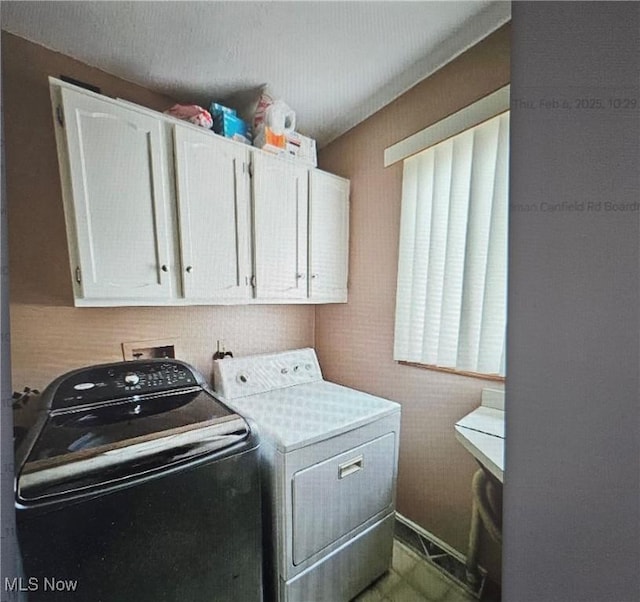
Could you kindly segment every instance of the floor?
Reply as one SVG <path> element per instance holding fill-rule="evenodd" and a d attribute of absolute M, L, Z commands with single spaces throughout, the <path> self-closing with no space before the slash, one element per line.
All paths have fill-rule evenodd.
<path fill-rule="evenodd" d="M 396 539 L 394 542 L 392 567 L 390 571 L 379 579 L 351 602 L 478 602 L 477 598 L 467 592 L 440 570 L 431 564 L 413 550 Z"/>

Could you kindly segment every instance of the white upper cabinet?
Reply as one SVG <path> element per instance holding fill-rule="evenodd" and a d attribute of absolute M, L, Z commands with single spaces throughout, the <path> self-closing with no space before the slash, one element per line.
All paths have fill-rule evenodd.
<path fill-rule="evenodd" d="M 315 302 L 347 302 L 347 297 L 349 226 L 349 181 L 331 174 L 317 170 L 310 170 L 309 176 L 309 298 Z"/>
<path fill-rule="evenodd" d="M 253 217 L 255 284 L 255 295 L 257 299 L 278 301 L 290 299 L 307 299 L 308 193 L 308 169 L 293 162 L 268 156 L 262 153 L 255 153 L 253 159 Z"/>
<path fill-rule="evenodd" d="M 207 132 L 197 130 L 190 126 L 174 125 L 174 148 L 182 278 L 185 299 L 215 302 L 248 299 L 251 295 L 250 217 L 248 161 L 248 149 Z"/>
<path fill-rule="evenodd" d="M 126 101 L 108 98 L 50 77 L 75 306 L 173 305 L 265 303 L 320 303 L 347 302 L 349 181 L 286 158 L 277 157 Z"/>
<path fill-rule="evenodd" d="M 163 124 L 157 119 L 114 103 L 68 89 L 61 89 L 61 95 L 71 193 L 67 210 L 67 221 L 74 220 L 70 227 L 76 231 L 71 251 L 72 270 L 76 288 L 76 298 L 131 301 L 167 300 L 174 294 L 172 285 L 168 222 L 168 188 Z"/>

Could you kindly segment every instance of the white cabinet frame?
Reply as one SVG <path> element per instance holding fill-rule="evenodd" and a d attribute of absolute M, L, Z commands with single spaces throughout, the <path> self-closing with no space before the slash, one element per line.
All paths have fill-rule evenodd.
<path fill-rule="evenodd" d="M 107 97 L 49 77 L 69 248 L 75 306 L 105 306 L 288 303 L 331 303 L 347 301 L 349 181 L 289 159 L 277 157 L 127 101 Z M 113 125 L 113 132 L 127 131 L 121 139 L 107 127 L 91 134 L 91 119 Z M 121 184 L 125 193 L 121 199 L 117 193 Z"/>

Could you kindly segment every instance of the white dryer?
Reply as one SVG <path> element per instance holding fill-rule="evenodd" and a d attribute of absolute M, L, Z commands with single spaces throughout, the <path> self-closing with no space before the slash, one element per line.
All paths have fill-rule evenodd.
<path fill-rule="evenodd" d="M 280 602 L 337 602 L 350 600 L 391 566 L 400 419 L 400 404 L 323 380 L 315 350 L 308 348 L 280 353 L 218 360 L 214 362 L 214 391 L 231 407 L 254 420 L 260 430 L 263 477 L 265 536 L 267 595 Z"/>

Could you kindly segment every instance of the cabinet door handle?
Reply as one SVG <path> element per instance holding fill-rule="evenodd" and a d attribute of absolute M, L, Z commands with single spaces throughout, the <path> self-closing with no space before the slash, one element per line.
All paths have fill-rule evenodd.
<path fill-rule="evenodd" d="M 161 270 L 166 273 L 167 272 L 169 271 L 168 265 L 164 264 L 161 266 Z"/>
<path fill-rule="evenodd" d="M 297 273 L 296 276 L 297 279 L 301 279 L 305 278 L 305 274 L 303 273 Z"/>
<path fill-rule="evenodd" d="M 187 266 L 186 268 L 186 272 L 188 273 L 192 273 L 193 269 L 193 267 L 191 266 Z"/>
<path fill-rule="evenodd" d="M 318 274 L 317 273 L 313 273 L 315 274 L 312 274 L 311 278 L 314 279 L 318 278 Z"/>
<path fill-rule="evenodd" d="M 338 466 L 338 478 L 342 479 L 363 469 L 364 463 L 363 455 L 361 455 L 348 461 L 343 463 Z"/>

